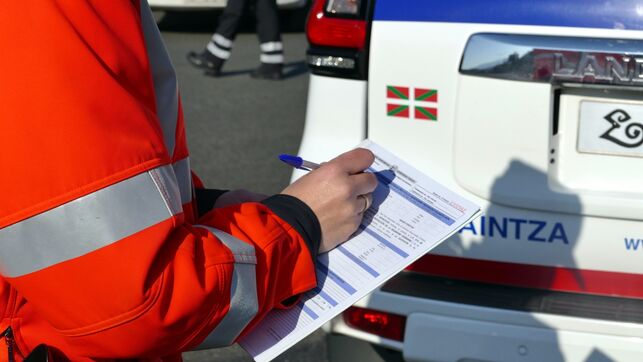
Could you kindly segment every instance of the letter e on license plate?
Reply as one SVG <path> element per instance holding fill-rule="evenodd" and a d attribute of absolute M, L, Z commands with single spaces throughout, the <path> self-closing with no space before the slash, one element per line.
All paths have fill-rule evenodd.
<path fill-rule="evenodd" d="M 612 155 L 643 157 L 643 103 L 629 103 L 582 101 L 580 105 L 579 119 L 578 142 L 577 146 L 578 152 Z"/>

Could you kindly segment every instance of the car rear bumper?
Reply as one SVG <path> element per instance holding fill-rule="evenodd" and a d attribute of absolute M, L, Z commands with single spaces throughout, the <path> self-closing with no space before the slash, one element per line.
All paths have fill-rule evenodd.
<path fill-rule="evenodd" d="M 643 355 L 643 339 L 623 336 L 615 336 L 566 330 L 554 330 L 543 324 L 539 327 L 516 325 L 505 323 L 484 322 L 468 318 L 461 318 L 425 313 L 412 313 L 408 318 L 403 349 L 404 359 L 408 361 L 508 361 L 538 362 L 547 361 L 639 361 Z"/>
<path fill-rule="evenodd" d="M 400 285 L 399 276 L 392 281 L 398 285 L 388 284 L 357 304 L 359 306 L 407 316 L 404 342 L 399 342 L 385 339 L 352 328 L 339 319 L 333 321 L 332 331 L 402 352 L 405 360 L 414 361 L 639 361 L 643 355 L 643 324 L 639 320 L 643 307 L 642 300 L 594 296 L 590 296 L 585 300 L 569 293 L 534 291 L 533 297 L 517 294 L 515 298 L 494 290 L 491 285 L 480 285 L 481 290 L 487 290 L 476 299 L 470 284 L 463 287 L 456 281 L 442 279 L 443 287 L 425 283 L 424 287 L 411 283 Z M 419 277 L 411 273 L 403 273 L 402 277 Z M 414 292 L 404 294 L 405 288 Z M 331 344 L 331 348 L 337 348 L 336 344 Z"/>

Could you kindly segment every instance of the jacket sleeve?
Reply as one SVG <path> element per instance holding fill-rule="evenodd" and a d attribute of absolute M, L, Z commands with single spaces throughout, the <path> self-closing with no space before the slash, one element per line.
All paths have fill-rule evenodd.
<path fill-rule="evenodd" d="M 0 66 L 7 71 L 0 92 L 4 105 L 0 109 L 4 132 L 0 133 L 0 143 L 9 151 L 0 154 L 0 193 L 0 274 L 25 298 L 36 313 L 23 319 L 22 343 L 29 349 L 42 342 L 54 345 L 70 356 L 90 356 L 96 358 L 158 357 L 189 349 L 206 341 L 212 345 L 230 344 L 273 308 L 316 285 L 313 256 L 320 239 L 319 225 L 313 213 L 301 201 L 278 195 L 262 203 L 247 203 L 210 211 L 196 221 L 186 211 L 194 207 L 189 193 L 181 191 L 181 161 L 187 157 L 179 122 L 168 128 L 161 120 L 164 105 L 154 81 L 155 70 L 141 25 L 145 20 L 140 1 L 62 1 L 3 3 L 0 20 L 9 36 L 0 37 L 0 47 L 12 50 L 0 59 Z M 41 317 L 50 329 L 37 336 L 29 334 L 29 323 Z M 168 142 L 168 131 L 177 137 Z"/>

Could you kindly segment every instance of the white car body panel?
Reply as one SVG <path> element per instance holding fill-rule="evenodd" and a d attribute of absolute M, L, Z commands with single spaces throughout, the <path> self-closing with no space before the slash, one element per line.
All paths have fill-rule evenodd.
<path fill-rule="evenodd" d="M 579 238 L 577 243 L 516 241 L 513 237 L 480 236 L 482 218 L 473 223 L 478 236 L 466 229 L 434 250 L 437 254 L 540 265 L 643 274 L 641 255 L 626 248 L 625 238 L 643 238 L 640 225 L 643 218 L 643 182 L 629 192 L 614 193 L 623 185 L 605 185 L 607 192 L 579 190 L 563 193 L 543 187 L 541 182 L 552 175 L 548 150 L 553 142 L 550 137 L 551 84 L 509 81 L 459 75 L 458 69 L 467 40 L 475 33 L 542 34 L 628 39 L 643 39 L 643 32 L 617 30 L 495 25 L 376 21 L 373 25 L 368 86 L 369 115 L 367 136 L 387 148 L 447 186 L 462 193 L 483 207 L 487 214 L 496 217 L 547 222 L 543 232 L 550 236 L 554 225 L 561 222 L 568 240 Z M 385 110 L 387 84 L 438 89 L 438 122 L 399 118 L 387 116 Z M 628 174 L 639 180 L 643 179 L 643 159 L 608 156 L 639 164 L 639 168 L 629 168 Z M 431 51 L 417 45 L 417 34 L 441 34 L 431 40 Z M 606 162 L 604 173 L 620 173 L 620 164 Z M 519 165 L 516 174 L 506 175 L 511 163 Z M 504 177 L 510 177 L 512 182 L 501 182 L 499 191 L 492 186 Z M 389 70 L 403 58 L 405 66 Z M 509 222 L 507 233 L 515 235 L 516 231 Z M 605 218 L 578 215 L 610 216 Z M 520 187 L 529 191 L 520 194 Z M 502 116 L 498 117 L 498 109 L 502 109 Z"/>
<path fill-rule="evenodd" d="M 366 137 L 366 82 L 361 80 L 342 79 L 310 75 L 306 120 L 299 153 L 314 162 L 322 162 L 330 159 L 354 147 Z M 293 181 L 304 174 L 304 171 L 295 170 L 292 177 Z"/>

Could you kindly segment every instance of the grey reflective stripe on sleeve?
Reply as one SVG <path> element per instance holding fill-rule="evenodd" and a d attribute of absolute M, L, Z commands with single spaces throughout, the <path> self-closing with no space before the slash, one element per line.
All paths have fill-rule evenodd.
<path fill-rule="evenodd" d="M 181 212 L 178 189 L 172 168 L 168 166 L 163 166 L 117 183 L 7 227 L 0 229 L 0 272 L 6 277 L 18 277 L 87 254 L 161 222 Z"/>
<path fill-rule="evenodd" d="M 153 169 L 148 172 L 154 181 L 158 191 L 164 200 L 168 211 L 170 215 L 176 215 L 182 212 L 183 209 L 180 200 L 180 193 L 178 183 L 173 168 L 169 166 L 165 166 Z"/>
<path fill-rule="evenodd" d="M 240 240 L 229 234 L 211 227 L 200 225 L 196 225 L 213 233 L 221 242 L 227 246 L 234 256 L 235 262 L 231 284 L 230 309 L 217 326 L 196 349 L 204 349 L 231 345 L 250 322 L 256 315 L 258 311 L 258 302 L 256 282 L 256 261 L 255 251 L 253 246 Z"/>
<path fill-rule="evenodd" d="M 142 29 L 144 34 L 148 58 L 150 63 L 155 91 L 156 105 L 157 115 L 160 121 L 166 147 L 170 156 L 174 154 L 178 113 L 178 85 L 174 69 L 149 6 L 146 0 L 142 0 L 140 3 Z"/>
<path fill-rule="evenodd" d="M 172 166 L 177 179 L 180 193 L 181 203 L 184 204 L 189 203 L 192 199 L 192 176 L 190 166 L 189 158 L 187 157 L 174 163 Z"/>

